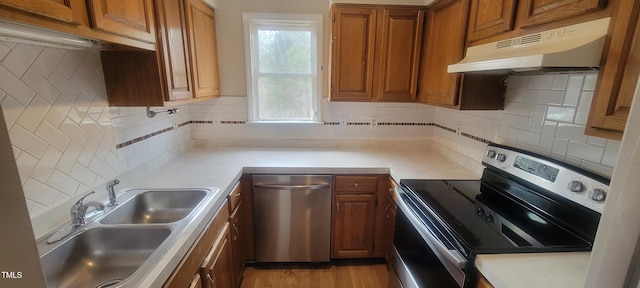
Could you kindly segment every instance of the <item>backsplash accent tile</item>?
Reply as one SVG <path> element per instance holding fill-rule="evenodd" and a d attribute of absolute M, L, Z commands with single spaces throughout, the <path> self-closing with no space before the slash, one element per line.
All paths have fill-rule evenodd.
<path fill-rule="evenodd" d="M 427 124 L 433 122 L 433 107 L 415 103 L 367 103 L 329 102 L 323 98 L 322 109 L 322 125 L 287 123 L 261 124 L 247 123 L 248 115 L 246 97 L 223 97 L 216 99 L 190 104 L 192 121 L 211 121 L 215 125 L 191 125 L 193 139 L 256 139 L 260 138 L 269 139 L 306 139 L 310 140 L 319 139 L 413 139 L 426 140 L 430 139 L 433 127 Z M 378 126 L 370 125 L 375 116 Z M 241 125 L 227 125 L 232 123 Z M 339 124 L 346 122 L 344 126 Z"/>
<path fill-rule="evenodd" d="M 188 142 L 191 136 L 189 127 L 180 126 L 174 133 L 166 132 L 141 140 L 124 153 L 116 149 L 116 144 L 128 141 L 168 127 L 173 130 L 174 121 L 182 124 L 190 122 L 188 106 L 183 107 L 185 112 L 171 117 L 158 117 L 152 120 L 143 119 L 145 112 L 144 108 L 125 109 L 108 107 L 99 51 L 89 50 L 69 50 L 0 41 L 0 102 L 5 118 L 30 214 L 32 218 L 82 193 L 102 189 L 105 182 L 157 155 L 171 151 Z M 126 139 L 125 134 L 132 138 Z"/>

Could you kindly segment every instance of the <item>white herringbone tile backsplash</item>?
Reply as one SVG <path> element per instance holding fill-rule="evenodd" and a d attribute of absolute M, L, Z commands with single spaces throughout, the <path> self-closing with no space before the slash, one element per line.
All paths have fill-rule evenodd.
<path fill-rule="evenodd" d="M 30 213 L 32 217 L 75 196 L 93 189 L 103 189 L 102 184 L 123 172 L 140 164 L 187 141 L 191 138 L 188 126 L 128 146 L 121 149 L 116 149 L 117 144 L 173 126 L 174 122 L 189 121 L 188 107 L 183 107 L 186 113 L 170 116 L 162 116 L 152 119 L 146 118 L 144 108 L 109 108 L 101 65 L 99 50 L 69 50 L 0 41 L 0 105 L 3 110 Z"/>

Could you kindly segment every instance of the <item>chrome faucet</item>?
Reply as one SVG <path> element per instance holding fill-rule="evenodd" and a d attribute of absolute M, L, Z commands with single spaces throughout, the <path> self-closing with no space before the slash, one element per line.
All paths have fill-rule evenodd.
<path fill-rule="evenodd" d="M 82 197 L 71 206 L 70 211 L 72 220 L 71 224 L 74 230 L 86 223 L 85 218 L 86 212 L 89 207 L 94 207 L 98 211 L 104 210 L 104 206 L 102 203 L 94 201 L 90 201 L 86 203 L 83 203 L 84 199 L 88 196 L 95 193 L 95 191 L 91 191 Z"/>
<path fill-rule="evenodd" d="M 115 191 L 114 186 L 120 183 L 118 179 L 114 179 L 114 180 L 107 183 L 106 187 L 108 194 L 109 198 L 109 202 L 107 205 L 107 206 L 112 207 L 119 205 L 118 201 L 116 199 L 116 195 Z"/>

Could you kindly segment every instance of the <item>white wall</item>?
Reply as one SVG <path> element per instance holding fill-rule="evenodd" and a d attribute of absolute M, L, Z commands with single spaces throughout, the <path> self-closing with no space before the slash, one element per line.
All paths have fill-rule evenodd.
<path fill-rule="evenodd" d="M 427 140 L 432 136 L 433 107 L 412 103 L 344 103 L 323 101 L 322 111 L 324 124 L 251 124 L 245 123 L 248 115 L 246 97 L 224 97 L 208 101 L 190 104 L 191 120 L 204 123 L 191 124 L 192 137 L 196 139 L 306 139 L 310 140 L 329 139 L 338 140 L 361 139 L 398 139 Z M 373 117 L 377 120 L 378 126 L 370 125 Z M 347 121 L 343 126 L 338 124 Z"/>
<path fill-rule="evenodd" d="M 190 129 L 186 126 L 139 141 L 117 150 L 116 145 L 135 139 L 189 120 L 188 106 L 181 107 L 182 112 L 173 116 L 161 115 L 153 119 L 146 118 L 144 108 L 108 108 L 99 51 L 80 50 L 75 51 L 0 41 L 0 105 L 3 110 L 30 215 L 33 218 L 61 205 L 65 207 L 59 217 L 67 218 L 69 202 L 83 194 L 95 189 L 96 197 L 107 198 L 103 184 L 123 172 L 156 156 L 184 145 L 191 138 Z"/>
<path fill-rule="evenodd" d="M 440 108 L 436 108 L 434 119 L 436 123 L 453 128 L 460 126 L 463 132 L 490 141 L 510 145 L 554 158 L 606 176 L 611 176 L 620 146 L 620 141 L 610 140 L 584 135 L 586 120 L 589 111 L 597 77 L 596 73 L 566 74 L 524 76 L 512 76 L 509 80 L 504 111 L 458 111 Z M 484 143 L 440 129 L 434 129 L 434 141 L 462 153 L 474 159 L 481 159 L 485 147 Z"/>
<path fill-rule="evenodd" d="M 192 136 L 197 139 L 235 138 L 240 139 L 263 138 L 294 139 L 432 139 L 438 144 L 439 151 L 453 158 L 457 152 L 466 157 L 455 159 L 465 165 L 470 165 L 475 169 L 481 169 L 480 162 L 488 141 L 509 145 L 542 154 L 583 168 L 605 176 L 611 176 L 620 145 L 618 141 L 584 135 L 586 116 L 589 110 L 597 75 L 596 73 L 567 74 L 524 76 L 510 76 L 504 111 L 460 111 L 413 103 L 348 103 L 323 101 L 323 119 L 325 123 L 339 122 L 347 115 L 347 122 L 370 122 L 373 117 L 379 122 L 388 124 L 375 127 L 368 125 L 350 125 L 344 126 L 324 125 L 273 125 L 247 124 L 247 106 L 245 97 L 224 97 L 202 103 L 190 104 L 192 120 L 207 122 L 192 125 Z M 463 135 L 455 133 L 459 126 Z"/>
<path fill-rule="evenodd" d="M 218 1 L 216 13 L 216 19 L 218 42 L 218 49 L 220 57 L 220 70 L 221 92 L 223 96 L 246 96 L 246 83 L 244 53 L 243 26 L 242 12 L 265 13 L 288 13 L 311 14 L 319 14 L 324 16 L 324 61 L 323 65 L 327 72 L 329 55 L 329 24 L 328 20 L 329 4 L 327 1 L 305 1 L 304 5 L 300 5 L 300 1 L 296 0 L 273 0 L 269 1 L 253 0 L 236 0 L 232 1 Z M 325 77 L 322 87 L 326 87 L 328 82 Z M 324 95 L 326 95 L 326 88 L 324 88 Z"/>

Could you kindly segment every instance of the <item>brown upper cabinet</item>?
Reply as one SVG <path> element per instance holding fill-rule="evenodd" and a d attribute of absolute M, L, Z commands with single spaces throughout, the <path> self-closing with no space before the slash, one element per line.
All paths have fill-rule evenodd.
<path fill-rule="evenodd" d="M 332 58 L 331 81 L 331 101 L 415 101 L 418 77 L 419 61 L 423 31 L 424 12 L 423 7 L 407 7 L 340 4 L 332 6 Z"/>
<path fill-rule="evenodd" d="M 471 0 L 467 41 L 467 46 L 487 43 L 552 29 L 559 27 L 566 26 L 610 16 L 611 10 L 608 6 L 607 0 Z"/>
<path fill-rule="evenodd" d="M 193 75 L 194 97 L 202 98 L 203 97 L 208 98 L 220 95 L 220 88 L 219 71 L 217 37 L 215 21 L 215 11 L 208 6 L 201 0 L 187 0 L 187 11 L 186 16 L 189 35 L 189 49 Z"/>
<path fill-rule="evenodd" d="M 519 17 L 519 26 L 523 28 L 527 27 L 551 22 L 587 14 L 596 11 L 605 9 L 607 5 L 608 0 L 520 0 L 518 13 Z"/>
<path fill-rule="evenodd" d="M 197 0 L 155 0 L 158 23 L 158 48 L 156 52 L 134 51 L 102 51 L 102 61 L 110 106 L 160 106 L 181 104 L 219 96 L 220 92 L 217 41 L 214 10 Z"/>
<path fill-rule="evenodd" d="M 57 21 L 74 25 L 80 25 L 80 20 L 74 12 L 71 1 L 55 0 L 32 0 L 28 1 L 22 0 L 0 0 L 0 5 L 9 7 L 32 14 Z"/>
<path fill-rule="evenodd" d="M 631 103 L 634 96 L 640 73 L 640 55 L 636 52 L 640 47 L 640 26 L 638 14 L 640 13 L 640 1 L 618 1 L 614 9 L 609 29 L 610 40 L 605 48 L 603 58 L 605 62 L 601 65 L 595 92 L 593 97 L 585 134 L 606 138 L 620 140 L 626 124 Z"/>
<path fill-rule="evenodd" d="M 463 59 L 467 25 L 466 21 L 459 19 L 466 19 L 469 7 L 469 0 L 454 0 L 452 1 L 441 1 L 427 10 L 427 19 L 421 64 L 419 88 L 419 102 L 426 104 L 464 110 L 489 110 L 502 109 L 504 105 L 504 93 L 506 89 L 504 82 L 505 76 L 497 75 L 490 75 L 447 73 L 447 66 Z"/>
<path fill-rule="evenodd" d="M 138 0 L 134 1 L 124 0 L 117 1 L 95 0 L 0 0 L 0 19 L 61 32 L 101 41 L 105 44 L 117 44 L 147 50 L 155 50 L 154 18 L 151 0 Z M 137 31 L 132 33 L 127 31 Z"/>
<path fill-rule="evenodd" d="M 469 15 L 468 41 L 473 41 L 513 30 L 515 21 L 517 0 L 472 0 Z"/>
<path fill-rule="evenodd" d="M 457 106 L 458 98 L 458 87 L 462 75 L 455 73 L 447 73 L 447 66 L 463 59 L 465 43 L 465 37 L 469 4 L 469 0 L 457 0 L 453 1 L 441 1 L 429 8 L 427 15 L 426 32 L 422 60 L 419 91 L 419 101 L 426 104 L 449 106 Z"/>
<path fill-rule="evenodd" d="M 155 43 L 155 28 L 153 6 L 152 0 L 88 0 L 87 3 L 89 8 L 88 11 L 90 15 L 91 25 L 93 28 L 118 35 L 135 39 L 151 43 Z"/>

